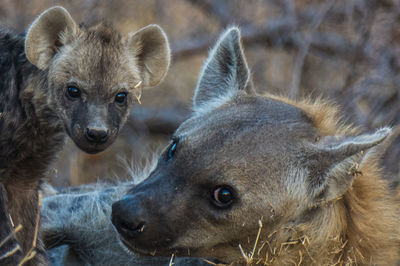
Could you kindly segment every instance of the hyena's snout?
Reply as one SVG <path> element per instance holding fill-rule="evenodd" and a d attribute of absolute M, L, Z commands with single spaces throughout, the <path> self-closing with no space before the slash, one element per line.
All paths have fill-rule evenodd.
<path fill-rule="evenodd" d="M 95 144 L 101 144 L 107 142 L 110 136 L 110 131 L 108 128 L 104 127 L 87 127 L 85 131 L 85 136 L 88 141 Z"/>
<path fill-rule="evenodd" d="M 134 239 L 138 237 L 143 233 L 146 228 L 146 223 L 148 220 L 148 216 L 146 211 L 142 208 L 140 203 L 138 197 L 130 195 L 126 195 L 119 201 L 115 202 L 112 206 L 112 222 L 117 230 L 121 237 L 125 239 Z"/>
<path fill-rule="evenodd" d="M 87 141 L 92 144 L 102 144 L 108 141 L 110 137 L 110 131 L 109 126 L 107 122 L 109 114 L 108 113 L 108 109 L 98 105 L 89 105 L 88 108 L 87 121 L 87 125 L 83 127 L 84 131 L 84 135 Z"/>
<path fill-rule="evenodd" d="M 152 194 L 140 192 L 133 194 L 129 194 L 125 196 L 119 201 L 115 202 L 112 207 L 112 222 L 119 234 L 121 240 L 128 248 L 137 253 L 146 254 L 150 254 L 156 250 L 169 247 L 173 244 L 175 237 L 170 222 L 163 211 L 163 206 L 164 201 L 160 201 L 155 199 Z"/>
<path fill-rule="evenodd" d="M 93 154 L 103 151 L 114 142 L 118 134 L 120 128 L 123 124 L 122 120 L 122 115 L 116 115 L 106 107 L 99 105 L 81 104 L 82 109 L 75 110 L 69 123 L 67 120 L 71 118 L 66 117 L 67 121 L 66 124 L 68 134 L 78 147 L 88 153 Z"/>

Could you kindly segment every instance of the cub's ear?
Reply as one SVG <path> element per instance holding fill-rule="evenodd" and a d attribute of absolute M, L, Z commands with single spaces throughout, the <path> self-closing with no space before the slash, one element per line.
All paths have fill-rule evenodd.
<path fill-rule="evenodd" d="M 149 25 L 136 32 L 129 34 L 128 39 L 128 56 L 132 59 L 131 61 L 138 67 L 142 80 L 144 86 L 151 87 L 157 85 L 165 76 L 169 67 L 170 61 L 170 50 L 167 37 L 162 28 L 157 25 Z"/>
<path fill-rule="evenodd" d="M 242 48 L 239 29 L 233 26 L 223 33 L 210 53 L 202 69 L 193 98 L 193 108 L 196 113 L 205 110 L 211 110 L 228 101 L 238 94 L 240 91 L 245 92 L 249 81 L 250 73 Z"/>
<path fill-rule="evenodd" d="M 310 172 L 309 192 L 313 196 L 317 203 L 324 202 L 328 202 L 343 196 L 350 187 L 354 179 L 357 175 L 358 166 L 363 162 L 369 152 L 377 145 L 387 138 L 391 133 L 391 128 L 383 128 L 371 134 L 365 134 L 356 136 L 338 137 L 324 137 L 315 145 L 313 145 L 313 150 L 308 161 Z"/>
<path fill-rule="evenodd" d="M 67 10 L 60 6 L 56 6 L 46 10 L 34 21 L 28 31 L 25 42 L 25 52 L 28 60 L 39 68 L 42 69 L 47 69 L 50 62 L 56 53 L 58 48 L 70 42 L 78 31 L 78 27 Z"/>

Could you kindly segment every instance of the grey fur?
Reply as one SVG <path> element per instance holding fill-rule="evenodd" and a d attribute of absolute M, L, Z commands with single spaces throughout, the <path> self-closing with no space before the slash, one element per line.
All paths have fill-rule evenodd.
<path fill-rule="evenodd" d="M 78 266 L 89 265 L 141 265 L 145 266 L 156 265 L 168 265 L 170 257 L 160 258 L 137 257 L 119 242 L 117 233 L 112 225 L 110 220 L 112 203 L 119 199 L 127 192 L 128 188 L 134 185 L 132 181 L 112 186 L 105 184 L 88 185 L 74 188 L 73 191 L 64 190 L 63 192 L 45 197 L 43 201 L 41 231 L 47 247 L 51 265 L 74 265 Z M 210 265 L 201 259 L 178 258 L 174 258 L 174 265 Z M 51 186 L 47 185 L 45 191 L 52 190 Z"/>

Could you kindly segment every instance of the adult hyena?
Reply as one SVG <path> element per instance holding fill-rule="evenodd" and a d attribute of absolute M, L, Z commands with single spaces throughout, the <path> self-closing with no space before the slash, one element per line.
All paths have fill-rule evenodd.
<path fill-rule="evenodd" d="M 100 24 L 93 27 L 78 26 L 67 11 L 61 7 L 54 7 L 47 10 L 36 19 L 28 30 L 26 37 L 7 30 L 0 30 L 0 183 L 5 187 L 6 203 L 0 201 L 0 206 L 6 206 L 6 210 L 0 210 L 16 225 L 22 224 L 22 230 L 16 234 L 24 254 L 31 248 L 35 230 L 38 201 L 38 186 L 48 167 L 63 144 L 65 132 L 69 135 L 79 148 L 89 153 L 95 153 L 104 150 L 114 141 L 125 121 L 130 108 L 140 95 L 142 87 L 150 87 L 159 83 L 167 71 L 170 55 L 167 38 L 161 28 L 155 25 L 149 26 L 123 37 L 110 25 Z M 41 259 L 40 254 L 35 256 L 34 266 L 38 264 Z M 8 256 L 9 263 L 14 263 L 16 259 Z M 4 239 L 5 235 L 0 235 L 0 239 Z M 1 221 L 2 225 L 9 222 Z M 37 252 L 42 252 L 40 247 Z M 2 229 L 0 233 L 5 234 Z"/>
<path fill-rule="evenodd" d="M 161 156 L 155 169 L 146 180 L 131 189 L 125 197 L 112 205 L 112 221 L 119 233 L 121 241 L 132 251 L 144 255 L 154 255 L 167 256 L 171 254 L 214 257 L 229 263 L 246 260 L 273 265 L 350 265 L 395 265 L 398 259 L 399 243 L 399 204 L 389 190 L 378 165 L 380 144 L 392 133 L 387 127 L 368 134 L 359 134 L 358 130 L 341 122 L 336 108 L 325 101 L 293 101 L 283 97 L 256 95 L 249 84 L 249 70 L 241 47 L 239 31 L 233 28 L 224 33 L 212 51 L 204 67 L 194 95 L 194 114 L 177 129 L 169 146 Z"/>

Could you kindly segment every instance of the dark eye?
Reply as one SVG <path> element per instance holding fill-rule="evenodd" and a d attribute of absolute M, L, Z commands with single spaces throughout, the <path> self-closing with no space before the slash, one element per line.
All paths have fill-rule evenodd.
<path fill-rule="evenodd" d="M 168 161 L 172 159 L 176 151 L 177 143 L 178 143 L 177 140 L 173 140 L 173 141 L 170 146 L 167 154 L 167 159 Z"/>
<path fill-rule="evenodd" d="M 214 204 L 218 207 L 228 207 L 233 201 L 234 196 L 233 195 L 232 188 L 231 188 L 227 186 L 222 186 L 215 188 L 212 194 L 212 198 L 214 202 Z"/>
<path fill-rule="evenodd" d="M 126 92 L 120 92 L 116 94 L 115 99 L 116 102 L 122 104 L 126 102 L 127 94 Z"/>
<path fill-rule="evenodd" d="M 74 98 L 79 98 L 81 95 L 81 90 L 79 88 L 72 86 L 68 86 L 67 89 L 67 93 L 69 97 Z"/>

